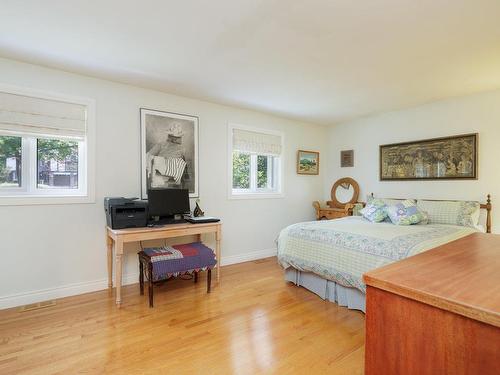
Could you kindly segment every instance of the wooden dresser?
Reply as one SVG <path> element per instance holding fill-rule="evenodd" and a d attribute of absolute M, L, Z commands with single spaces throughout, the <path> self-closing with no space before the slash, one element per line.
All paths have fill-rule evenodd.
<path fill-rule="evenodd" d="M 316 212 L 316 220 L 321 220 L 325 219 L 328 220 L 340 218 L 348 216 L 352 216 L 354 204 L 346 204 L 344 208 L 324 207 L 320 207 L 320 203 L 317 201 L 313 202 L 313 206 Z M 331 201 L 326 202 L 329 204 Z"/>
<path fill-rule="evenodd" d="M 476 233 L 423 253 L 372 271 L 364 275 L 364 280 L 367 285 L 366 322 L 365 375 L 413 374 L 423 375 L 428 374 L 500 374 L 500 235 Z"/>

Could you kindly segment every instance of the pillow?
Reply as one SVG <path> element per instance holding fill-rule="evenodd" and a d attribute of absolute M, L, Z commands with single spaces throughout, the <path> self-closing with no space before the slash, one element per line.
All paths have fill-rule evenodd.
<path fill-rule="evenodd" d="M 479 224 L 480 210 L 480 206 L 479 202 L 469 201 L 439 201 L 419 200 L 417 206 L 428 213 L 430 224 L 443 224 L 456 225 L 470 227 L 475 227 Z"/>
<path fill-rule="evenodd" d="M 410 225 L 419 223 L 427 220 L 427 216 L 426 213 L 418 209 L 416 202 L 412 200 L 406 200 L 402 202 L 395 205 L 388 206 L 386 209 L 388 215 L 392 223 L 398 225 Z"/>
<path fill-rule="evenodd" d="M 424 211 L 419 210 L 422 215 L 422 219 L 416 224 L 419 225 L 425 225 L 429 224 L 428 216 L 426 212 Z M 384 222 L 390 223 L 393 224 L 389 216 L 387 216 L 384 220 Z M 386 213 L 387 211 L 388 207 L 387 209 L 386 207 Z"/>
<path fill-rule="evenodd" d="M 375 198 L 370 195 L 370 196 L 367 197 L 367 203 L 371 203 L 375 199 L 383 201 L 387 206 L 394 205 L 395 205 L 404 201 L 406 199 L 400 199 L 382 198 Z"/>
<path fill-rule="evenodd" d="M 384 201 L 378 199 L 374 199 L 363 208 L 359 211 L 363 217 L 372 222 L 381 222 L 387 217 L 387 213 L 385 209 L 387 206 Z"/>
<path fill-rule="evenodd" d="M 353 216 L 362 216 L 360 211 L 364 208 L 363 207 L 362 203 L 355 203 L 353 209 Z"/>
<path fill-rule="evenodd" d="M 418 225 L 425 225 L 429 224 L 429 218 L 427 212 L 419 209 L 419 211 L 422 216 L 422 217 Z"/>

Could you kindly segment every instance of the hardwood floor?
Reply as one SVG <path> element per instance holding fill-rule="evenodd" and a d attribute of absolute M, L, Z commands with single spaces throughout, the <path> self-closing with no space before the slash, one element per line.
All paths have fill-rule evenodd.
<path fill-rule="evenodd" d="M 275 257 L 262 260 L 223 267 L 220 287 L 215 284 L 211 294 L 206 294 L 206 274 L 202 275 L 198 284 L 183 280 L 169 281 L 155 291 L 155 308 L 148 308 L 147 296 L 139 296 L 139 284 L 123 287 L 124 302 L 121 309 L 117 309 L 110 291 L 102 291 L 58 300 L 56 306 L 34 311 L 21 312 L 17 309 L 0 310 L 0 374 L 206 374 L 362 374 L 364 358 L 364 314 L 326 302 L 310 292 L 283 281 L 283 270 L 277 264 Z"/>

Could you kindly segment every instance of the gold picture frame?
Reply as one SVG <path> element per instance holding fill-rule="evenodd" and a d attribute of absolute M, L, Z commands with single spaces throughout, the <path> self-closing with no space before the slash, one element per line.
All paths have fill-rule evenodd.
<path fill-rule="evenodd" d="M 434 180 L 477 179 L 478 159 L 478 133 L 460 135 L 384 145 L 380 145 L 379 162 L 379 177 L 381 181 L 422 180 Z"/>
<path fill-rule="evenodd" d="M 312 175 L 319 175 L 319 152 L 313 151 L 302 150 L 298 150 L 297 157 L 297 174 Z"/>

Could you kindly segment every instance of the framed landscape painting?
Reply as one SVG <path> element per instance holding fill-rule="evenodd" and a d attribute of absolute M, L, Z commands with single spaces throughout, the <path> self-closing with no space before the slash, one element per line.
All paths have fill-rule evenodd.
<path fill-rule="evenodd" d="M 427 180 L 450 179 L 477 179 L 478 151 L 478 133 L 453 136 L 401 143 L 384 145 L 380 145 L 380 180 Z"/>
<path fill-rule="evenodd" d="M 319 175 L 319 152 L 300 150 L 299 149 L 297 159 L 297 174 L 315 175 Z"/>
<path fill-rule="evenodd" d="M 141 193 L 142 199 L 147 199 L 147 191 L 151 188 L 161 189 L 176 188 L 189 189 L 189 197 L 198 197 L 198 128 L 199 118 L 194 116 L 140 108 L 141 126 Z"/>

